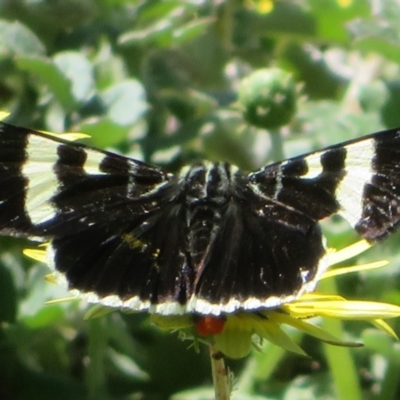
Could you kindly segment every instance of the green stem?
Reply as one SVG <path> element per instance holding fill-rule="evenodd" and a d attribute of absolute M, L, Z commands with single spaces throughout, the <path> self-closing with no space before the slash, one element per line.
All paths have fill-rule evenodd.
<path fill-rule="evenodd" d="M 268 131 L 269 133 L 270 138 L 271 142 L 271 156 L 274 162 L 275 161 L 280 161 L 284 159 L 283 142 L 281 134 L 279 130 L 279 129 L 275 130 L 272 130 Z"/>
<path fill-rule="evenodd" d="M 223 355 L 216 349 L 214 345 L 210 345 L 210 357 L 212 373 L 212 377 L 214 386 L 215 394 L 215 400 L 229 400 L 230 398 L 232 386 L 231 385 L 231 381 L 229 369 L 225 365 Z"/>

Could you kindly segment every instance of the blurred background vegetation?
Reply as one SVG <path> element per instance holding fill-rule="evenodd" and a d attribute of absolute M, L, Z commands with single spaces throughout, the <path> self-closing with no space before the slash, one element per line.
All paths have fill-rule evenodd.
<path fill-rule="evenodd" d="M 400 6 L 397 0 L 231 0 L 148 1 L 121 0 L 0 0 L 0 110 L 10 111 L 10 123 L 54 132 L 77 131 L 91 134 L 87 144 L 116 151 L 174 170 L 196 159 L 226 160 L 250 171 L 283 156 L 291 156 L 400 124 Z M 183 400 L 212 398 L 211 377 L 206 352 L 196 353 L 189 343 L 177 340 L 177 335 L 161 332 L 148 322 L 146 315 L 128 315 L 116 312 L 99 319 L 82 320 L 88 306 L 80 301 L 43 305 L 46 300 L 67 296 L 63 290 L 44 281 L 46 266 L 32 262 L 21 255 L 21 249 L 33 245 L 21 240 L 1 238 L 0 247 L 0 399 L 26 399 L 104 399 Z M 346 350 L 346 362 L 341 352 L 327 352 L 326 346 L 292 331 L 309 355 L 309 359 L 285 353 L 266 342 L 263 352 L 255 352 L 247 359 L 229 363 L 236 377 L 235 399 L 352 399 L 399 399 L 400 348 L 398 343 L 360 322 L 344 324 L 345 339 L 364 341 L 364 348 Z M 259 68 L 278 67 L 292 74 L 298 91 L 297 112 L 289 122 L 274 131 L 248 125 L 236 96 L 242 79 Z M 400 305 L 399 234 L 359 258 L 358 262 L 386 258 L 393 262 L 383 270 L 338 279 L 339 292 L 352 298 L 389 301 Z M 339 219 L 325 225 L 329 245 L 340 248 L 357 240 L 356 235 Z M 394 320 L 393 327 L 400 334 L 400 324 Z M 355 370 L 357 380 L 347 379 Z"/>

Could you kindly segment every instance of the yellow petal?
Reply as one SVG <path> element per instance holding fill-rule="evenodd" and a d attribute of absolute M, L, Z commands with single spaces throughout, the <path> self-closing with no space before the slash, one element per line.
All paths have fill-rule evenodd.
<path fill-rule="evenodd" d="M 298 299 L 295 302 L 284 305 L 283 307 L 289 307 L 292 305 L 290 304 L 295 304 L 298 302 L 320 301 L 344 300 L 346 300 L 345 298 L 339 295 L 335 294 L 327 294 L 315 292 L 311 292 L 313 293 L 306 293 L 304 294 Z"/>
<path fill-rule="evenodd" d="M 299 316 L 303 315 L 307 316 L 312 315 L 326 317 L 357 320 L 382 319 L 398 317 L 400 316 L 400 307 L 391 304 L 366 301 L 330 301 L 295 303 L 291 303 L 290 308 L 291 312 L 295 313 Z"/>
<path fill-rule="evenodd" d="M 85 314 L 83 318 L 85 320 L 102 317 L 103 316 L 115 311 L 115 309 L 98 304 L 97 304 L 93 306 L 89 308 L 89 309 Z"/>
<path fill-rule="evenodd" d="M 287 351 L 295 353 L 302 356 L 308 356 L 301 348 L 301 347 L 294 342 L 280 327 L 278 323 L 276 323 L 272 320 L 265 319 L 265 320 L 259 323 L 255 327 L 255 333 L 261 337 L 282 348 Z"/>
<path fill-rule="evenodd" d="M 10 113 L 5 111 L 0 111 L 0 121 L 4 120 L 4 119 L 10 115 Z"/>
<path fill-rule="evenodd" d="M 389 261 L 385 260 L 381 260 L 381 261 L 374 262 L 366 264 L 352 266 L 333 269 L 329 270 L 325 272 L 324 273 L 320 279 L 320 280 L 350 273 L 358 272 L 375 269 L 380 268 L 389 264 Z"/>
<path fill-rule="evenodd" d="M 74 297 L 68 297 L 55 299 L 46 301 L 45 304 L 48 305 L 57 304 L 61 303 L 68 302 L 75 300 L 79 300 L 78 298 L 73 296 Z"/>
<path fill-rule="evenodd" d="M 374 326 L 381 330 L 385 332 L 389 335 L 398 340 L 398 336 L 397 335 L 394 331 L 391 326 L 381 319 L 376 319 L 370 321 Z"/>
<path fill-rule="evenodd" d="M 52 273 L 45 275 L 45 281 L 52 284 L 57 284 L 57 280 L 55 278 L 54 274 Z"/>
<path fill-rule="evenodd" d="M 350 342 L 346 342 L 336 337 L 318 326 L 299 319 L 283 313 L 274 312 L 271 318 L 275 321 L 280 323 L 289 325 L 314 337 L 318 339 L 333 345 L 343 346 L 348 347 L 359 347 L 363 345 L 360 343 Z"/>
<path fill-rule="evenodd" d="M 352 258 L 362 253 L 371 247 L 371 244 L 364 240 L 355 243 L 343 249 L 336 251 L 332 251 L 328 253 L 328 262 L 330 266 L 340 263 L 344 261 Z"/>
<path fill-rule="evenodd" d="M 23 254 L 30 258 L 34 259 L 36 261 L 43 262 L 41 263 L 46 263 L 46 252 L 45 250 L 35 249 L 24 249 L 23 252 Z"/>
<path fill-rule="evenodd" d="M 47 135 L 52 136 L 56 138 L 65 140 L 69 141 L 73 141 L 81 139 L 90 138 L 90 135 L 83 133 L 76 132 L 78 133 L 73 132 L 61 133 L 56 133 L 42 130 L 41 132 L 46 134 Z"/>

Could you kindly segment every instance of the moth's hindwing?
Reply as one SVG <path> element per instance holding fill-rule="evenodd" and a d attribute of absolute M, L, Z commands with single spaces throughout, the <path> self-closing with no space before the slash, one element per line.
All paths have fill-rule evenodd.
<path fill-rule="evenodd" d="M 257 172 L 248 174 L 226 163 L 199 163 L 183 168 L 179 174 L 169 174 L 159 168 L 122 156 L 71 143 L 34 131 L 0 123 L 0 230 L 2 234 L 22 236 L 49 241 L 48 262 L 58 281 L 64 284 L 76 295 L 110 306 L 168 314 L 192 313 L 213 314 L 229 313 L 241 309 L 250 310 L 273 307 L 296 298 L 306 291 L 312 290 L 326 266 L 324 241 L 318 222 L 322 218 L 340 212 L 362 236 L 372 241 L 384 237 L 400 223 L 400 136 L 396 130 L 384 132 L 270 165 Z"/>

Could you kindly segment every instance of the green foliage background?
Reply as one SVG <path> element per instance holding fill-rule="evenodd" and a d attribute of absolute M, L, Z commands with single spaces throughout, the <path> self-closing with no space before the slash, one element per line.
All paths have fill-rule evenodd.
<path fill-rule="evenodd" d="M 0 109 L 12 112 L 8 122 L 49 131 L 79 131 L 91 134 L 88 144 L 118 151 L 174 170 L 198 158 L 230 161 L 246 169 L 254 169 L 281 156 L 291 156 L 389 127 L 400 125 L 400 4 L 394 0 L 341 0 L 223 1 L 199 0 L 183 1 L 87 0 L 0 0 Z M 2 238 L 0 265 L 0 399 L 147 399 L 210 399 L 212 395 L 207 353 L 198 354 L 173 334 L 164 334 L 149 324 L 145 315 L 127 315 L 116 312 L 99 319 L 83 321 L 86 305 L 77 301 L 44 306 L 45 301 L 67 295 L 61 289 L 43 281 L 47 268 L 22 257 L 20 249 L 30 244 L 21 240 Z M 234 399 L 399 399 L 400 347 L 393 340 L 361 323 L 352 323 L 338 328 L 347 339 L 363 341 L 366 345 L 363 349 L 333 349 L 293 332 L 311 357 L 306 359 L 288 354 L 266 343 L 262 353 L 254 352 L 248 359 L 229 363 L 237 378 Z M 244 120 L 236 96 L 240 81 L 252 71 L 268 67 L 279 67 L 293 74 L 301 96 L 296 114 L 290 123 L 281 129 L 279 135 L 249 126 Z M 357 261 L 391 258 L 391 265 L 380 271 L 340 279 L 337 283 L 340 292 L 352 298 L 381 300 L 400 304 L 398 234 Z M 342 247 L 356 240 L 356 235 L 342 222 L 325 224 L 329 246 Z M 400 323 L 392 324 L 400 334 Z"/>

